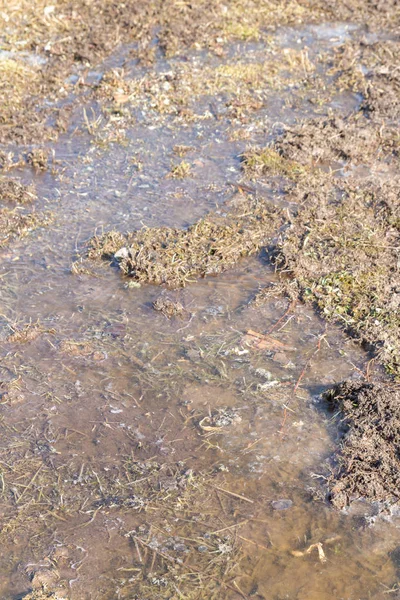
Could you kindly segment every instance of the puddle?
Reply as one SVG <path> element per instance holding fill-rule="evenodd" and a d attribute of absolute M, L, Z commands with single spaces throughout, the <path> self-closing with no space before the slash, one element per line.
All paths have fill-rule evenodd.
<path fill-rule="evenodd" d="M 249 144 L 264 144 L 294 119 L 319 114 L 304 95 L 292 106 L 296 88 L 271 93 L 263 106 L 241 122 L 213 116 L 180 125 L 171 114 L 152 125 L 147 105 L 134 110 L 136 122 L 125 129 L 123 143 L 111 139 L 103 148 L 85 128 L 80 105 L 73 127 L 55 146 L 59 174 L 15 170 L 24 181 L 34 180 L 40 197 L 36 210 L 49 209 L 55 214 L 54 224 L 3 250 L 0 278 L 1 299 L 1 380 L 13 383 L 18 392 L 1 400 L 0 508 L 2 531 L 0 594 L 2 598 L 19 599 L 46 575 L 71 600 L 87 598 L 238 598 L 273 599 L 388 598 L 398 579 L 398 531 L 392 519 L 376 518 L 377 508 L 360 503 L 347 513 L 334 511 L 323 496 L 339 437 L 337 417 L 329 412 L 319 395 L 334 382 L 360 377 L 370 357 L 335 327 L 320 320 L 311 309 L 298 305 L 288 313 L 289 301 L 278 297 L 257 308 L 251 301 L 260 288 L 278 280 L 265 255 L 242 260 L 235 269 L 169 293 L 183 305 L 183 316 L 169 320 L 151 307 L 162 291 L 152 285 L 129 289 L 117 270 L 105 264 L 96 277 L 71 275 L 71 264 L 89 236 L 107 229 L 130 230 L 146 226 L 186 227 L 211 210 L 224 210 L 223 203 L 239 192 L 235 186 L 242 176 L 240 156 Z M 310 54 L 350 38 L 357 27 L 312 26 L 301 33 L 311 46 Z M 361 99 L 345 91 L 323 108 L 345 114 L 357 108 Z M 178 159 L 175 147 L 189 146 L 185 159 L 191 164 L 191 176 L 180 180 L 167 176 Z M 6 341 L 16 328 L 37 322 L 43 331 L 27 344 Z M 248 331 L 270 335 L 273 341 L 259 349 L 250 342 Z M 274 188 L 258 185 L 259 195 L 282 205 L 284 201 Z M 277 42 L 288 45 L 299 36 L 299 30 L 285 31 Z M 100 107 L 95 103 L 85 105 L 86 114 L 97 119 Z M 199 114 L 210 105 L 204 98 L 198 101 Z M 247 50 L 262 53 L 265 47 L 253 43 Z M 245 132 L 242 139 L 232 133 L 238 129 Z M 242 54 L 246 44 L 235 47 Z"/>

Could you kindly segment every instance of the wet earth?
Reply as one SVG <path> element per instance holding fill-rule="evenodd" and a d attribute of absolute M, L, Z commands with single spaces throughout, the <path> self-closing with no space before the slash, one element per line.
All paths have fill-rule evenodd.
<path fill-rule="evenodd" d="M 259 255 L 243 258 L 234 268 L 174 290 L 135 282 L 122 276 L 116 264 L 105 261 L 90 265 L 83 258 L 89 238 L 113 229 L 123 232 L 149 227 L 187 227 L 212 210 L 224 215 L 225 203 L 248 192 L 287 211 L 291 206 L 281 189 L 266 179 L 244 181 L 242 156 L 247 148 L 268 143 L 297 121 L 335 114 L 344 117 L 359 109 L 363 98 L 354 89 L 334 89 L 327 59 L 340 45 L 361 38 L 382 39 L 358 25 L 336 24 L 278 28 L 269 41 L 244 41 L 227 44 L 221 57 L 208 50 L 188 50 L 184 59 L 159 56 L 152 68 L 130 60 L 127 45 L 85 77 L 100 84 L 73 104 L 70 126 L 56 141 L 41 145 L 50 158 L 44 169 L 22 160 L 5 175 L 35 186 L 36 202 L 17 208 L 22 213 L 48 214 L 49 225 L 33 229 L 1 248 L 0 481 L 0 596 L 5 599 L 52 598 L 83 600 L 175 598 L 179 599 L 356 600 L 400 598 L 398 510 L 359 500 L 339 512 L 328 502 L 326 482 L 331 475 L 341 435 L 340 414 L 331 410 L 321 394 L 333 385 L 347 379 L 359 381 L 369 369 L 371 355 L 334 324 L 324 321 L 312 308 L 278 294 L 280 282 L 267 247 Z M 180 308 L 177 315 L 153 308 L 161 298 Z M 345 162 L 321 165 L 349 176 Z M 263 302 L 254 301 L 262 287 L 270 290 Z M 195 84 L 199 73 L 207 73 L 207 84 Z M 273 55 L 279 64 L 264 66 L 265 57 Z M 126 109 L 124 96 L 133 94 L 137 94 Z M 110 72 L 125 83 L 110 84 Z M 120 100 L 110 108 L 110 94 Z M 22 148 L 6 146 L 17 156 Z"/>

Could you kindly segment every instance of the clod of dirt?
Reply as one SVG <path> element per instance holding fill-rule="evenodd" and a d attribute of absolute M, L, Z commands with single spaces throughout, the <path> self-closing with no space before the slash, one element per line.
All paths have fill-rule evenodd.
<path fill-rule="evenodd" d="M 281 500 L 276 500 L 271 502 L 271 505 L 273 509 L 278 511 L 287 510 L 292 507 L 293 503 L 292 500 L 288 499 L 279 499 Z"/>
<path fill-rule="evenodd" d="M 33 573 L 31 584 L 34 589 L 45 590 L 50 589 L 55 586 L 58 582 L 60 577 L 57 571 L 53 569 L 47 568 L 40 568 Z"/>
<path fill-rule="evenodd" d="M 153 304 L 153 308 L 157 311 L 161 312 L 164 316 L 170 319 L 175 316 L 178 316 L 183 314 L 185 310 L 181 302 L 172 300 L 169 298 L 163 296 L 159 296 Z"/>
<path fill-rule="evenodd" d="M 26 160 L 28 164 L 32 166 L 35 170 L 42 171 L 47 170 L 48 166 L 49 159 L 50 153 L 46 149 L 38 148 L 33 148 L 26 156 Z"/>
<path fill-rule="evenodd" d="M 94 351 L 93 345 L 88 341 L 63 340 L 60 344 L 60 351 L 72 357 L 86 357 L 91 355 Z"/>
<path fill-rule="evenodd" d="M 18 204 L 27 204 L 33 202 L 37 197 L 35 193 L 35 189 L 33 185 L 26 185 L 16 180 L 2 178 L 0 181 L 0 199 L 1 203 Z"/>
<path fill-rule="evenodd" d="M 329 482 L 332 503 L 339 509 L 345 508 L 353 501 L 361 498 L 390 504 L 398 503 L 400 498 L 400 388 L 377 384 L 347 381 L 336 386 L 325 394 L 325 397 L 335 410 L 339 408 L 342 412 L 345 435 L 342 440 L 336 468 Z"/>
<path fill-rule="evenodd" d="M 58 571 L 48 561 L 44 561 L 44 563 L 39 565 L 32 565 L 27 567 L 26 571 L 30 578 L 32 591 L 23 598 L 30 600 L 43 600 L 51 598 L 55 600 L 66 600 L 67 596 L 62 586 L 60 586 L 60 576 Z"/>
<path fill-rule="evenodd" d="M 240 258 L 253 254 L 261 248 L 278 228 L 281 221 L 280 212 L 273 205 L 244 198 L 225 218 L 211 213 L 185 230 L 164 227 L 158 228 L 145 228 L 136 232 L 129 233 L 125 236 L 113 231 L 102 236 L 92 238 L 88 254 L 89 258 L 95 259 L 99 257 L 109 258 L 111 254 L 118 259 L 119 265 L 124 274 L 140 282 L 154 283 L 159 285 L 166 284 L 172 287 L 182 287 L 199 277 L 222 272 L 234 266 Z"/>
<path fill-rule="evenodd" d="M 242 417 L 238 413 L 236 410 L 228 407 L 229 408 L 220 408 L 210 416 L 207 416 L 200 420 L 199 427 L 204 431 L 217 431 L 223 428 L 238 424 L 242 421 Z"/>

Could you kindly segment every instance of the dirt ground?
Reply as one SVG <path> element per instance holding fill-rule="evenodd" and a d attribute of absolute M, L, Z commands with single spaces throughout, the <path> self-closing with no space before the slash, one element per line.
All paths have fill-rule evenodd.
<path fill-rule="evenodd" d="M 341 423 L 345 434 L 334 475 L 331 480 L 332 503 L 339 508 L 347 507 L 352 499 L 361 497 L 389 504 L 397 501 L 399 492 L 399 459 L 398 455 L 400 402 L 399 388 L 370 383 L 345 382 L 329 392 L 326 396 L 334 411 L 340 409 L 342 416 Z"/>
<path fill-rule="evenodd" d="M 336 428 L 336 451 L 323 473 L 319 499 L 327 492 L 332 507 L 346 513 L 358 500 L 371 502 L 387 515 L 399 503 L 400 259 L 400 75 L 400 6 L 396 0 L 238 0 L 222 2 L 163 0 L 112 2 L 102 0 L 0 1 L 0 250 L 4 268 L 0 280 L 4 296 L 0 319 L 3 348 L 0 385 L 2 448 L 0 454 L 0 540 L 7 548 L 7 564 L 13 565 L 13 599 L 69 598 L 79 569 L 90 582 L 87 598 L 154 598 L 198 600 L 268 598 L 268 588 L 241 574 L 252 573 L 242 543 L 268 554 L 277 581 L 288 557 L 307 561 L 315 554 L 320 569 L 326 564 L 323 546 L 342 553 L 334 535 L 325 537 L 306 523 L 300 536 L 294 513 L 289 537 L 280 548 L 254 530 L 266 515 L 289 515 L 294 501 L 280 497 L 281 480 L 294 474 L 282 474 L 274 461 L 289 436 L 291 457 L 303 456 L 301 444 L 324 439 L 306 420 L 315 412 Z M 238 454 L 240 462 L 254 449 L 249 469 L 253 475 L 266 455 L 276 479 L 255 504 L 245 487 L 230 492 L 229 485 L 243 479 L 226 458 Z M 92 580 L 100 554 L 113 564 L 100 583 Z M 269 430 L 249 439 L 266 405 Z M 274 597 L 312 598 L 304 590 L 288 591 L 275 586 Z M 340 382 L 331 374 L 332 360 L 339 361 L 350 355 Z M 22 567 L 27 538 L 41 560 Z M 221 279 L 221 289 L 209 293 L 205 307 L 190 290 L 208 290 Z M 306 375 L 322 355 L 318 383 Z M 272 308 L 281 316 L 268 325 L 263 311 Z M 264 286 L 264 275 L 273 264 L 276 279 Z M 361 597 L 365 590 L 356 587 L 337 594 Z M 248 445 L 236 452 L 237 428 Z M 133 561 L 113 562 L 121 548 Z M 243 523 L 258 541 L 238 534 Z M 164 445 L 165 420 L 173 442 Z M 295 322 L 297 339 L 284 338 Z M 249 402 L 257 415 L 245 421 Z M 317 580 L 313 598 L 323 598 Z M 211 328 L 220 318 L 226 330 Z M 107 543 L 99 542 L 99 532 L 107 532 Z M 58 306 L 53 290 L 63 290 Z M 152 138 L 154 156 L 144 143 Z M 252 479 L 250 491 L 260 492 Z M 303 469 L 318 469 L 311 461 Z M 129 314 L 129 297 L 136 309 Z M 63 545 L 56 536 L 73 541 Z"/>

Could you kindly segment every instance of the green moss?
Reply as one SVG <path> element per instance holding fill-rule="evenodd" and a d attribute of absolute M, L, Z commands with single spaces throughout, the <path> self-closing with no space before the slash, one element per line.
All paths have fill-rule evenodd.
<path fill-rule="evenodd" d="M 308 169 L 297 162 L 285 158 L 272 148 L 267 147 L 260 149 L 248 149 L 243 156 L 243 166 L 245 173 L 251 177 L 255 177 L 261 175 L 284 176 L 290 179 L 295 180 L 307 174 Z"/>

